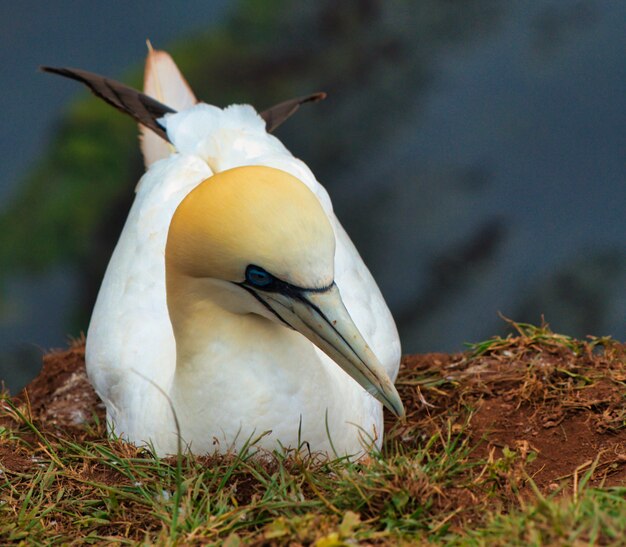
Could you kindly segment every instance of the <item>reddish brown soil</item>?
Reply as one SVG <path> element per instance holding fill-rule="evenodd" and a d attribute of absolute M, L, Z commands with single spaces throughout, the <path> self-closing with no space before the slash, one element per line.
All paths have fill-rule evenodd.
<path fill-rule="evenodd" d="M 104 406 L 89 383 L 85 368 L 85 355 L 84 340 L 76 341 L 68 350 L 48 353 L 43 358 L 42 370 L 15 399 L 18 403 L 27 402 L 33 418 L 43 424 L 56 426 L 61 429 L 69 427 L 73 428 L 90 421 L 96 416 L 103 421 L 105 416 Z"/>
<path fill-rule="evenodd" d="M 617 485 L 626 485 L 626 430 L 622 429 L 616 432 L 609 432 L 599 429 L 596 416 L 587 409 L 570 414 L 547 412 L 525 406 L 516 409 L 515 404 L 498 398 L 484 399 L 471 419 L 473 435 L 485 437 L 486 442 L 476 452 L 486 457 L 492 449 L 495 456 L 501 456 L 505 446 L 522 454 L 536 453 L 536 458 L 528 463 L 526 468 L 528 473 L 542 489 L 556 489 L 562 479 L 573 479 L 576 473 L 580 479 L 594 466 L 591 484 L 608 486 Z"/>
<path fill-rule="evenodd" d="M 581 342 L 573 350 L 558 343 L 541 345 L 528 338 L 520 337 L 478 357 L 467 354 L 430 354 L 405 357 L 397 384 L 407 408 L 407 424 L 394 427 L 392 418 L 388 422 L 389 436 L 409 442 L 420 433 L 431 433 L 449 422 L 452 431 L 469 431 L 473 459 L 492 461 L 508 452 L 512 467 L 504 475 L 521 490 L 529 487 L 529 476 L 543 492 L 558 490 L 571 493 L 570 487 L 588 475 L 589 485 L 626 486 L 626 345 L 607 340 L 605 345 Z M 433 385 L 429 378 L 440 379 L 440 383 Z M 441 382 L 442 375 L 449 383 Z"/>
<path fill-rule="evenodd" d="M 604 347 L 582 344 L 576 353 L 562 345 L 539 346 L 522 337 L 480 356 L 436 354 L 408 356 L 404 358 L 397 384 L 407 409 L 406 424 L 397 424 L 389 416 L 388 439 L 409 444 L 423 442 L 424 436 L 450 425 L 452 433 L 469 431 L 472 460 L 491 461 L 508 453 L 512 465 L 506 474 L 507 479 L 527 484 L 530 476 L 543 492 L 563 488 L 564 492 L 591 471 L 591 483 L 597 485 L 626 485 L 626 346 L 612 342 Z M 87 380 L 84 364 L 84 345 L 81 340 L 67 350 L 45 355 L 42 372 L 14 400 L 18 403 L 25 403 L 34 421 L 57 431 L 75 431 L 95 418 L 104 421 L 104 408 Z M 0 446 L 0 460 L 5 467 L 18 471 L 33 463 L 25 448 L 18 453 Z"/>

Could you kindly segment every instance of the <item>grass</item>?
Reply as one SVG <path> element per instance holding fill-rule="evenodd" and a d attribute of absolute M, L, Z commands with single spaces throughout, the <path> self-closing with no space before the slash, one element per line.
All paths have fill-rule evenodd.
<path fill-rule="evenodd" d="M 87 426 L 59 429 L 38 421 L 31 413 L 29 404 L 4 397 L 0 403 L 0 543 L 55 544 L 112 543 L 131 544 L 318 545 L 322 547 L 354 544 L 547 545 L 622 544 L 626 529 L 626 486 L 605 470 L 623 467 L 618 451 L 611 462 L 598 457 L 577 467 L 562 480 L 551 479 L 549 488 L 536 468 L 538 452 L 521 444 L 499 447 L 476 435 L 471 420 L 485 393 L 503 385 L 487 374 L 480 382 L 468 381 L 470 371 L 507 356 L 507 367 L 520 369 L 518 378 L 510 371 L 505 395 L 516 385 L 519 407 L 548 404 L 557 392 L 566 400 L 575 392 L 607 380 L 622 385 L 626 368 L 622 346 L 605 338 L 582 342 L 551 333 L 547 327 L 516 325 L 519 334 L 474 345 L 466 354 L 451 356 L 447 365 L 407 366 L 397 383 L 409 410 L 407 423 L 391 427 L 382 450 L 357 463 L 344 459 L 329 460 L 305 451 L 259 452 L 252 444 L 238 455 L 214 456 L 182 455 L 178 458 L 156 459 L 149 449 L 133 447 L 106 436 L 102 422 L 95 417 Z M 537 356 L 552 357 L 553 368 L 544 370 L 543 392 L 527 383 L 536 376 Z M 582 358 L 605 359 L 611 366 L 585 370 Z M 616 445 L 625 440 L 623 423 L 612 422 Z M 607 409 L 601 406 L 593 411 L 600 415 Z M 567 411 L 580 417 L 581 408 Z"/>
<path fill-rule="evenodd" d="M 112 535 L 134 541 L 212 540 L 249 536 L 276 539 L 295 536 L 304 542 L 325 537 L 373 539 L 408 537 L 418 531 L 437 538 L 454 511 L 447 507 L 440 513 L 443 489 L 449 487 L 469 469 L 466 460 L 467 444 L 457 437 L 434 435 L 420 450 L 404 453 L 397 451 L 391 456 L 373 455 L 365 465 L 342 460 L 332 461 L 291 452 L 256 455 L 252 449 L 237 456 L 219 457 L 183 457 L 181 474 L 176 459 L 158 460 L 147 451 L 127 446 L 119 441 L 97 439 L 72 440 L 50 435 L 43 443 L 32 422 L 25 421 L 19 430 L 3 430 L 2 441 L 10 445 L 16 455 L 30 462 L 28 470 L 4 470 L 2 504 L 0 511 L 0 536 L 8 541 L 61 542 L 80 537 L 82 542 L 110 540 Z"/>

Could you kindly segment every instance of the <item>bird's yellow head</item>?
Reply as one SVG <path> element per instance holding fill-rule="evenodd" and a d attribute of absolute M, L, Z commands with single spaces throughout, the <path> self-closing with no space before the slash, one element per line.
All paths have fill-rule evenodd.
<path fill-rule="evenodd" d="M 218 173 L 197 186 L 182 202 L 177 209 L 170 226 L 166 254 L 168 269 L 193 278 L 211 278 L 234 282 L 244 282 L 248 266 L 255 266 L 270 273 L 278 279 L 298 287 L 317 288 L 325 287 L 333 283 L 335 240 L 331 226 L 317 198 L 300 180 L 281 170 L 262 166 L 245 166 Z M 248 271 L 249 276 L 255 273 Z"/>
<path fill-rule="evenodd" d="M 190 310 L 202 310 L 205 301 L 236 314 L 256 314 L 281 325 L 298 331 L 327 354 L 365 389 L 399 416 L 404 412 L 399 396 L 387 374 L 353 322 L 334 281 L 335 236 L 329 220 L 316 197 L 300 180 L 278 169 L 248 165 L 216 174 L 199 185 L 180 203 L 171 222 L 166 249 L 167 300 L 177 340 L 192 328 L 193 321 L 207 319 L 195 316 Z"/>

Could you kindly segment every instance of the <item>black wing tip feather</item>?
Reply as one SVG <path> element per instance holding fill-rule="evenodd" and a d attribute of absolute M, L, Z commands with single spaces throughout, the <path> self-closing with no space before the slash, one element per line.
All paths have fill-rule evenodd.
<path fill-rule="evenodd" d="M 316 92 L 311 94 L 282 102 L 260 113 L 261 117 L 266 121 L 266 130 L 271 133 L 281 125 L 299 109 L 301 105 L 309 102 L 314 103 L 325 99 L 328 95 L 324 92 Z"/>
<path fill-rule="evenodd" d="M 79 69 L 75 69 L 67 67 L 55 67 L 44 65 L 39 66 L 39 71 L 50 73 L 66 76 L 72 78 L 76 77 L 72 75 L 76 72 L 80 72 Z"/>
<path fill-rule="evenodd" d="M 308 96 L 304 102 L 318 102 L 327 98 L 327 93 L 322 91 L 318 92 L 315 92 Z"/>
<path fill-rule="evenodd" d="M 57 73 L 63 70 L 62 68 L 48 66 L 46 65 L 40 65 L 38 68 L 40 72 Z"/>
<path fill-rule="evenodd" d="M 175 112 L 175 110 L 144 94 L 122 83 L 88 71 L 67 67 L 59 67 L 41 66 L 40 71 L 55 74 L 75 80 L 87 86 L 92 93 L 112 106 L 130 116 L 153 131 L 161 137 L 168 140 L 164 128 L 156 121 L 166 114 Z"/>
<path fill-rule="evenodd" d="M 168 140 L 164 128 L 156 121 L 168 113 L 174 113 L 175 110 L 144 94 L 119 82 L 94 73 L 79 69 L 66 67 L 39 66 L 41 71 L 58 75 L 78 81 L 88 87 L 97 97 L 130 116 L 153 131 L 162 138 Z M 318 102 L 325 99 L 327 95 L 323 92 L 316 92 L 311 94 L 282 102 L 260 113 L 266 124 L 266 130 L 271 133 L 280 126 L 298 110 L 302 104 Z"/>

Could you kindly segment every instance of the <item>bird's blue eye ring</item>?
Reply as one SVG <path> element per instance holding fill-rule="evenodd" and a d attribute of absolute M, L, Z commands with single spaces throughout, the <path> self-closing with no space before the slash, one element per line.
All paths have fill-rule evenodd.
<path fill-rule="evenodd" d="M 266 287 L 270 285 L 273 280 L 273 276 L 263 269 L 257 266 L 249 265 L 246 270 L 246 280 L 250 285 L 258 287 Z"/>

